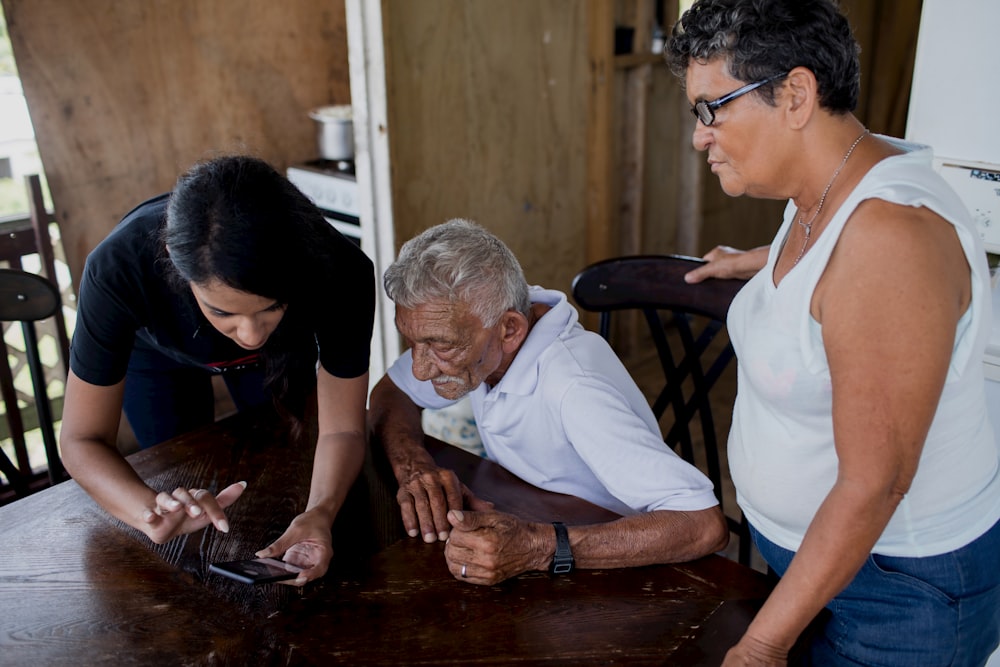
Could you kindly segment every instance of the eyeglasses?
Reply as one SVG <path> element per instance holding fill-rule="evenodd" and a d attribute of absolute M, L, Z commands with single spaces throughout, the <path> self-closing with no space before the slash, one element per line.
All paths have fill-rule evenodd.
<path fill-rule="evenodd" d="M 715 120 L 715 111 L 726 104 L 766 84 L 778 79 L 785 77 L 788 73 L 786 72 L 752 83 L 743 86 L 713 101 L 698 101 L 691 110 L 695 117 L 699 120 L 706 126 L 711 126 Z"/>

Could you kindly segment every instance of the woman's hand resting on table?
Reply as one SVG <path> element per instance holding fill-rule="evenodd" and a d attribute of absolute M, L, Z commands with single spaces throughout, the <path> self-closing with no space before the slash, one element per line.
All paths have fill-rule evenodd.
<path fill-rule="evenodd" d="M 199 530 L 210 524 L 222 532 L 229 532 L 229 525 L 223 510 L 233 504 L 242 494 L 246 487 L 246 482 L 238 482 L 227 487 L 214 496 L 206 489 L 187 489 L 179 487 L 171 493 L 161 492 L 156 496 L 154 507 L 146 507 L 142 513 L 139 527 L 154 543 L 162 544 L 177 536 Z"/>
<path fill-rule="evenodd" d="M 280 558 L 284 561 L 303 568 L 296 579 L 283 582 L 290 585 L 301 586 L 326 574 L 333 556 L 331 528 L 332 521 L 319 510 L 312 509 L 296 516 L 283 534 L 269 546 L 254 555 L 260 558 L 269 557 Z"/>
<path fill-rule="evenodd" d="M 707 263 L 685 274 L 685 281 L 690 284 L 698 283 L 709 278 L 734 279 L 748 279 L 752 277 L 766 264 L 769 246 L 761 246 L 750 250 L 744 251 L 727 246 L 718 246 L 703 256 Z"/>
<path fill-rule="evenodd" d="M 739 643 L 728 651 L 723 663 L 723 667 L 787 667 L 787 652 L 754 639 L 748 636 L 744 636 Z"/>

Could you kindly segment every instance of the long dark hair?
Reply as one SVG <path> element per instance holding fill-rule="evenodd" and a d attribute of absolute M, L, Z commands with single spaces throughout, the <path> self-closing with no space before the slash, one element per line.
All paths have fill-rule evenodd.
<path fill-rule="evenodd" d="M 247 156 L 228 156 L 199 163 L 180 177 L 170 197 L 161 239 L 168 253 L 176 284 L 186 290 L 189 283 L 204 284 L 214 280 L 241 291 L 274 300 L 287 307 L 284 316 L 261 350 L 266 383 L 280 412 L 291 421 L 295 435 L 301 434 L 306 402 L 315 386 L 317 354 L 314 325 L 304 304 L 309 302 L 322 279 L 322 268 L 335 259 L 324 254 L 331 229 L 317 208 L 291 183 L 263 160 Z"/>

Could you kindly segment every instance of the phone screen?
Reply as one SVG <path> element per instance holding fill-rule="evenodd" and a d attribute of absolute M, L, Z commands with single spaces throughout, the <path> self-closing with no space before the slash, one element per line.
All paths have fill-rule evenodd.
<path fill-rule="evenodd" d="M 303 568 L 272 558 L 259 558 L 254 559 L 210 564 L 209 570 L 225 576 L 249 584 L 259 584 L 294 579 Z"/>

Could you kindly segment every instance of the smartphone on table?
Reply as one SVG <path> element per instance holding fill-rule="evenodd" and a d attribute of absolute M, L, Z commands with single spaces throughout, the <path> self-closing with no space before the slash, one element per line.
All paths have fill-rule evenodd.
<path fill-rule="evenodd" d="M 209 570 L 241 582 L 253 585 L 283 581 L 296 578 L 303 568 L 272 558 L 251 559 L 210 564 Z"/>

